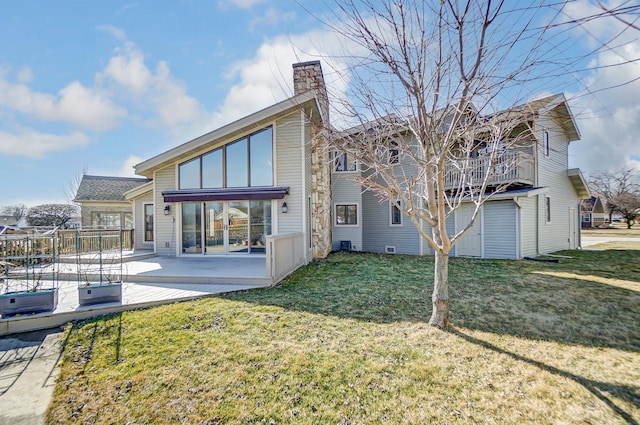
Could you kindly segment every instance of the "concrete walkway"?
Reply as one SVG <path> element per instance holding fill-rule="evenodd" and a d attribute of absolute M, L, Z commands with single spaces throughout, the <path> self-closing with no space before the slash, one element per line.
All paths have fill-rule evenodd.
<path fill-rule="evenodd" d="M 51 400 L 58 371 L 57 365 L 60 359 L 63 333 L 58 329 L 19 334 L 11 337 L 0 338 L 0 424 L 25 425 L 43 424 L 46 411 Z"/>
<path fill-rule="evenodd" d="M 618 237 L 596 236 L 598 237 L 590 236 L 581 236 L 581 243 L 583 248 L 587 248 L 587 247 L 603 243 L 612 242 L 636 242 L 640 243 L 640 238 L 635 237 Z"/>

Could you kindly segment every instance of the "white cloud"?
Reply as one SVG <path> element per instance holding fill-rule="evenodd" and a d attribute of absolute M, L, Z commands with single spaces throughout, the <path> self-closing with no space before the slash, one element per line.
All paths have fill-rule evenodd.
<path fill-rule="evenodd" d="M 627 28 L 625 24 L 611 17 L 589 21 L 576 31 L 585 31 L 579 39 L 591 47 L 595 46 L 615 35 L 615 41 L 593 57 L 589 65 L 593 69 L 581 82 L 582 87 L 580 92 L 568 96 L 582 135 L 582 140 L 571 146 L 571 163 L 587 171 L 603 170 L 638 165 L 632 158 L 640 158 L 640 144 L 638 140 L 640 116 L 640 81 L 632 81 L 640 76 L 640 62 L 626 62 L 640 57 L 640 44 L 637 31 Z M 569 4 L 568 12 L 573 16 L 583 16 L 603 11 L 585 1 Z M 570 99 L 575 95 L 575 100 Z"/>
<path fill-rule="evenodd" d="M 115 171 L 115 176 L 124 177 L 139 177 L 134 172 L 134 166 L 139 163 L 140 163 L 144 160 L 139 157 L 134 155 L 130 155 L 124 162 L 119 169 Z"/>
<path fill-rule="evenodd" d="M 26 66 L 25 67 L 21 69 L 18 73 L 16 77 L 18 82 L 21 83 L 25 84 L 31 82 L 33 79 L 33 74 L 30 68 L 31 67 Z"/>
<path fill-rule="evenodd" d="M 264 2 L 264 0 L 221 0 L 217 3 L 220 7 L 225 8 L 231 6 L 238 7 L 244 9 L 249 9 L 255 5 Z"/>
<path fill-rule="evenodd" d="M 202 120 L 206 113 L 203 107 L 196 98 L 188 95 L 186 85 L 171 74 L 171 70 L 166 62 L 162 61 L 158 63 L 154 72 L 144 63 L 144 54 L 132 43 L 126 43 L 123 48 L 116 49 L 114 56 L 110 59 L 104 70 L 96 75 L 96 82 L 103 85 L 121 97 L 124 101 L 133 102 L 144 116 L 143 121 L 154 127 L 170 127 L 195 121 Z"/>
<path fill-rule="evenodd" d="M 24 156 L 37 159 L 42 157 L 49 152 L 65 150 L 84 146 L 88 144 L 88 139 L 86 135 L 80 132 L 76 132 L 66 135 L 57 135 L 41 133 L 30 129 L 22 129 L 17 133 L 11 133 L 0 131 L 0 152 L 6 155 L 15 156 Z"/>
<path fill-rule="evenodd" d="M 122 41 L 126 40 L 126 32 L 121 28 L 111 25 L 99 25 L 96 29 L 99 31 L 109 34 L 115 38 Z"/>
<path fill-rule="evenodd" d="M 56 121 L 69 122 L 87 129 L 102 131 L 110 129 L 117 125 L 118 119 L 126 115 L 125 110 L 115 105 L 100 91 L 83 86 L 80 82 L 74 81 L 59 91 L 57 96 L 34 91 L 24 84 L 9 82 L 0 75 L 0 105 L 19 112 L 47 121 Z"/>
<path fill-rule="evenodd" d="M 249 31 L 253 31 L 257 26 L 270 26 L 272 27 L 284 23 L 293 21 L 296 17 L 296 13 L 292 11 L 287 12 L 283 12 L 273 7 L 269 7 L 262 16 L 257 17 L 252 20 L 249 25 Z"/>

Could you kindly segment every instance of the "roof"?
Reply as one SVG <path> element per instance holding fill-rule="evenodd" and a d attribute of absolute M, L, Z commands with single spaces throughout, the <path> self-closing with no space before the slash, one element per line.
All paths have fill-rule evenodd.
<path fill-rule="evenodd" d="M 322 119 L 321 113 L 315 91 L 311 90 L 304 93 L 291 97 L 210 132 L 189 141 L 135 165 L 136 174 L 152 177 L 154 171 L 182 158 L 187 158 L 210 143 L 223 138 L 231 137 L 261 126 L 277 117 L 291 112 L 298 109 L 311 107 Z"/>
<path fill-rule="evenodd" d="M 75 202 L 94 201 L 119 202 L 127 202 L 124 193 L 150 181 L 149 179 L 143 178 L 100 176 L 83 175 L 74 200 Z"/>

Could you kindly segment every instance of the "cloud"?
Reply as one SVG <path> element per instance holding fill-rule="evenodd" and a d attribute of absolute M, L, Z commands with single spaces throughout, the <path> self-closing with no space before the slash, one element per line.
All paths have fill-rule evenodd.
<path fill-rule="evenodd" d="M 114 55 L 103 70 L 97 74 L 96 79 L 98 83 L 107 87 L 124 101 L 134 103 L 137 107 L 139 112 L 144 115 L 143 121 L 151 126 L 165 128 L 200 120 L 206 115 L 206 111 L 197 99 L 187 94 L 186 84 L 173 76 L 168 64 L 164 61 L 159 62 L 154 72 L 144 63 L 144 54 L 132 43 L 128 42 L 121 48 L 116 49 Z"/>
<path fill-rule="evenodd" d="M 640 158 L 640 146 L 637 127 L 640 120 L 640 81 L 632 81 L 640 77 L 640 63 L 632 60 L 640 57 L 640 42 L 637 37 L 638 33 L 621 22 L 611 17 L 593 20 L 575 31 L 585 31 L 580 39 L 590 47 L 597 46 L 614 36 L 616 40 L 594 55 L 589 64 L 590 71 L 581 81 L 582 88 L 579 92 L 570 94 L 569 99 L 582 135 L 582 140 L 571 146 L 571 162 L 586 171 L 608 170 L 625 166 L 637 166 L 639 162 L 632 158 Z M 583 16 L 602 11 L 585 1 L 569 4 L 568 12 L 573 16 Z"/>
<path fill-rule="evenodd" d="M 256 27 L 261 26 L 269 26 L 273 27 L 283 23 L 290 22 L 294 20 L 296 16 L 296 13 L 292 11 L 287 12 L 283 12 L 273 7 L 269 7 L 262 16 L 257 17 L 252 20 L 249 25 L 249 31 L 252 32 Z"/>
<path fill-rule="evenodd" d="M 109 34 L 115 38 L 122 41 L 126 40 L 126 32 L 121 28 L 111 25 L 99 25 L 96 29 L 99 31 Z"/>
<path fill-rule="evenodd" d="M 255 5 L 264 2 L 264 0 L 219 0 L 218 5 L 222 8 L 226 8 L 229 6 L 233 6 L 244 9 L 249 9 Z"/>
<path fill-rule="evenodd" d="M 119 169 L 115 171 L 113 175 L 121 177 L 139 177 L 134 172 L 134 166 L 139 163 L 143 162 L 143 159 L 139 157 L 134 155 L 130 155 L 124 162 Z"/>
<path fill-rule="evenodd" d="M 0 105 L 27 115 L 33 116 L 44 121 L 54 121 L 69 122 L 86 129 L 104 131 L 117 126 L 118 119 L 126 115 L 126 111 L 112 103 L 109 98 L 98 90 L 85 87 L 76 80 L 60 90 L 56 96 L 50 94 L 33 91 L 26 84 L 16 83 L 8 81 L 0 75 Z"/>
<path fill-rule="evenodd" d="M 18 73 L 16 77 L 17 81 L 24 84 L 31 82 L 33 79 L 33 74 L 30 68 L 31 67 L 26 66 L 25 67 L 21 69 Z"/>
<path fill-rule="evenodd" d="M 66 135 L 57 135 L 41 133 L 30 129 L 21 129 L 17 134 L 0 131 L 0 152 L 6 155 L 13 156 L 24 156 L 36 159 L 44 157 L 45 153 L 70 149 L 84 146 L 88 144 L 88 139 L 86 135 L 80 132 L 76 132 Z"/>

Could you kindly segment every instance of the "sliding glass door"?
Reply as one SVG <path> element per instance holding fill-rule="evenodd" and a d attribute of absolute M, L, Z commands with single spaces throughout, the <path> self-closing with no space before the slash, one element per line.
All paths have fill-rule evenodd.
<path fill-rule="evenodd" d="M 271 234 L 272 228 L 272 204 L 270 200 L 264 201 L 221 201 L 198 203 L 183 203 L 181 208 L 182 214 L 182 253 L 215 254 L 244 253 L 254 254 L 265 253 L 266 236 Z"/>

